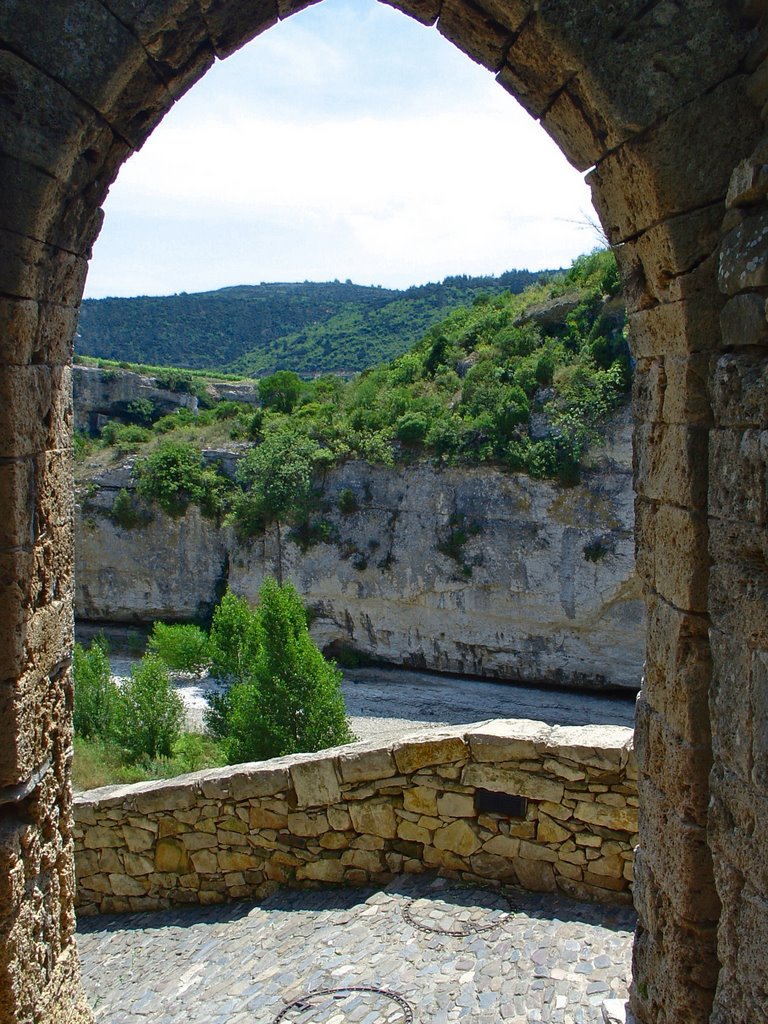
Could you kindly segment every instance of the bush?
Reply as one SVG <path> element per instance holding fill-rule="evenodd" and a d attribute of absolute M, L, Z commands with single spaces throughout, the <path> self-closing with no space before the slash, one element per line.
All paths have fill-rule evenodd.
<path fill-rule="evenodd" d="M 338 506 L 340 511 L 344 514 L 351 514 L 359 510 L 359 505 L 355 494 L 353 490 L 349 488 L 344 488 L 339 492 L 338 499 Z"/>
<path fill-rule="evenodd" d="M 135 667 L 119 692 L 115 720 L 115 737 L 133 760 L 149 760 L 159 757 L 171 757 L 175 742 L 179 739 L 184 718 L 183 703 L 171 684 L 167 667 L 157 655 L 150 654 L 144 656 L 139 664 Z"/>
<path fill-rule="evenodd" d="M 145 520 L 142 515 L 136 508 L 132 496 L 127 490 L 123 488 L 119 491 L 114 500 L 110 513 L 113 520 L 124 529 L 131 529 L 137 526 Z"/>
<path fill-rule="evenodd" d="M 213 517 L 222 513 L 226 507 L 231 486 L 228 480 L 214 469 L 205 466 L 201 452 L 191 444 L 166 440 L 157 449 L 136 465 L 136 472 L 138 476 L 137 493 L 147 501 L 156 503 L 168 514 L 174 517 L 183 516 L 190 503 L 197 503 L 204 514 Z"/>
<path fill-rule="evenodd" d="M 258 614 L 253 611 L 246 600 L 235 595 L 228 589 L 221 601 L 214 611 L 208 644 L 212 676 L 218 681 L 225 684 L 242 682 L 249 678 L 260 658 L 262 647 L 261 623 Z"/>
<path fill-rule="evenodd" d="M 73 721 L 75 733 L 83 738 L 108 737 L 112 734 L 119 691 L 112 677 L 106 641 L 100 638 L 95 640 L 87 651 L 81 644 L 75 644 L 73 664 L 74 688 L 74 706 Z"/>
<path fill-rule="evenodd" d="M 262 379 L 258 383 L 259 396 L 263 405 L 278 412 L 290 413 L 298 402 L 302 388 L 302 381 L 297 374 L 291 371 L 280 371 Z"/>
<path fill-rule="evenodd" d="M 425 414 L 417 411 L 407 412 L 398 419 L 395 429 L 397 439 L 404 444 L 419 444 L 423 442 L 429 429 L 429 420 Z"/>
<path fill-rule="evenodd" d="M 249 536 L 262 531 L 267 524 L 296 518 L 306 511 L 311 491 L 311 475 L 314 462 L 320 451 L 318 444 L 304 435 L 289 429 L 269 434 L 262 443 L 248 453 L 241 461 L 237 470 L 237 479 L 244 489 L 244 494 L 235 500 L 233 518 L 241 535 Z"/>
<path fill-rule="evenodd" d="M 352 741 L 340 688 L 341 673 L 325 659 L 309 635 L 306 614 L 298 594 L 290 584 L 280 587 L 274 580 L 267 578 L 260 589 L 260 604 L 258 609 L 263 645 L 258 663 L 247 681 L 230 689 L 227 720 L 228 734 L 225 744 L 229 762 L 257 760 L 298 752 L 313 751 Z"/>
<path fill-rule="evenodd" d="M 123 424 L 111 419 L 103 428 L 101 432 L 101 439 L 107 446 L 115 446 L 125 451 L 134 450 L 141 444 L 149 440 L 151 436 L 150 432 L 143 427 L 133 424 Z"/>
<path fill-rule="evenodd" d="M 198 673 L 210 666 L 210 656 L 208 635 L 198 627 L 191 624 L 176 624 L 170 625 L 155 621 L 148 643 L 149 651 L 161 658 L 169 670 Z"/>

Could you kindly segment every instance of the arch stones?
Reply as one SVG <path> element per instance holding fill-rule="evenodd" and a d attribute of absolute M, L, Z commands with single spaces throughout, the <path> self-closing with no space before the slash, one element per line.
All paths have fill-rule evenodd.
<path fill-rule="evenodd" d="M 763 0 L 623 0 L 577 3 L 562 0 L 393 0 L 392 5 L 439 32 L 498 77 L 588 176 L 601 220 L 617 252 L 628 294 L 635 364 L 637 554 L 649 608 L 647 668 L 636 721 L 641 817 L 635 898 L 640 920 L 635 944 L 632 1007 L 641 1022 L 746 1022 L 764 1015 L 768 976 L 764 952 L 768 941 L 768 552 L 766 542 L 766 298 L 768 294 L 768 151 L 764 123 L 768 113 L 768 31 Z M 72 607 L 71 344 L 90 252 L 101 223 L 101 204 L 123 160 L 141 145 L 172 105 L 213 63 L 307 3 L 291 0 L 46 0 L 4 0 L 0 19 L 0 671 L 0 1022 L 87 1020 L 78 985 L 74 937 L 70 784 Z M 490 145 L 477 159 L 494 159 Z"/>

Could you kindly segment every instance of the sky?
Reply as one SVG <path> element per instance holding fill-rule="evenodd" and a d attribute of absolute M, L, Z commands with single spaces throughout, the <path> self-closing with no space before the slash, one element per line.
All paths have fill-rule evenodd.
<path fill-rule="evenodd" d="M 498 274 L 513 268 L 541 269 L 562 266 L 599 243 L 588 188 L 539 125 L 482 69 L 436 32 L 373 0 L 324 0 L 272 27 L 225 61 L 220 61 L 175 105 L 144 146 L 124 166 L 105 203 L 105 223 L 95 247 L 85 293 L 89 297 L 192 292 L 265 281 L 345 280 L 400 289 L 457 274 Z"/>

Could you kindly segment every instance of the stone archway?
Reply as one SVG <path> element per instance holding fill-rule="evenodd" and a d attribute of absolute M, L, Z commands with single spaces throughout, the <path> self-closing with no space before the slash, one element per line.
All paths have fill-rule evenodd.
<path fill-rule="evenodd" d="M 768 291 L 768 159 L 759 107 L 768 99 L 768 41 L 762 0 L 677 0 L 574 3 L 563 0 L 391 0 L 392 5 L 440 32 L 495 74 L 552 135 L 574 165 L 589 172 L 596 205 L 620 260 L 629 298 L 637 373 L 635 396 L 638 562 L 650 603 L 647 672 L 637 717 L 642 823 L 637 867 L 634 1008 L 642 1021 L 745 1021 L 759 1018 L 768 994 L 764 949 L 768 943 L 768 770 L 768 578 L 766 540 L 766 295 Z M 71 824 L 69 788 L 72 623 L 71 346 L 90 248 L 101 223 L 100 205 L 123 160 L 141 145 L 172 104 L 220 57 L 307 3 L 281 0 L 47 0 L 7 0 L 0 8 L 0 114 L 3 186 L 0 201 L 0 726 L 0 1022 L 87 1019 L 79 998 L 73 938 Z"/>

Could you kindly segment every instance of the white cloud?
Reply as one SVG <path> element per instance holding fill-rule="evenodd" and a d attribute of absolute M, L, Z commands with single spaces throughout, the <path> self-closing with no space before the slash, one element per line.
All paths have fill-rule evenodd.
<path fill-rule="evenodd" d="M 382 58 L 369 39 L 352 61 L 349 50 L 353 24 L 343 0 L 335 3 L 345 17 L 338 37 L 316 13 L 332 1 L 324 0 L 308 22 L 287 35 L 287 22 L 266 33 L 259 45 L 275 34 L 260 64 L 244 49 L 230 75 L 190 93 L 123 170 L 107 203 L 104 236 L 98 242 L 89 284 L 89 294 L 131 294 L 183 290 L 270 279 L 352 278 L 356 281 L 405 286 L 455 273 L 497 273 L 516 266 L 559 266 L 594 244 L 593 236 L 575 223 L 591 212 L 587 187 L 540 128 L 484 73 L 433 33 L 417 37 L 427 63 L 417 70 L 425 85 L 404 103 L 397 101 L 399 85 L 385 75 L 379 91 L 389 99 L 360 111 L 356 94 L 345 107 L 338 85 L 369 56 L 374 67 Z M 407 28 L 399 56 L 407 55 L 417 33 L 427 32 L 383 7 L 388 36 Z M 275 86 L 280 102 L 270 104 L 269 78 L 282 63 L 286 71 Z M 302 102 L 311 83 L 313 113 L 309 118 Z M 439 54 L 439 75 L 427 59 L 434 44 Z M 159 267 L 149 258 L 153 248 L 163 255 Z M 153 243 L 139 232 L 148 224 Z M 370 17 L 372 27 L 380 28 L 379 15 Z"/>

